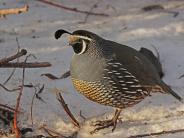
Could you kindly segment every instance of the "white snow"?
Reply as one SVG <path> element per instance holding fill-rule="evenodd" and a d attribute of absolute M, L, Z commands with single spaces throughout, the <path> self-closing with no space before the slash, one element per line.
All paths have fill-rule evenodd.
<path fill-rule="evenodd" d="M 26 48 L 28 52 L 36 55 L 37 59 L 30 58 L 29 61 L 47 61 L 51 63 L 53 67 L 37 69 L 26 69 L 26 73 L 25 80 L 26 84 L 32 83 L 35 84 L 45 84 L 45 88 L 41 96 L 47 104 L 35 99 L 33 107 L 34 134 L 39 134 L 44 132 L 37 129 L 45 123 L 50 128 L 65 135 L 71 135 L 73 132 L 78 131 L 77 138 L 88 138 L 92 137 L 101 138 L 109 138 L 113 137 L 118 138 L 127 137 L 133 135 L 179 129 L 184 129 L 184 106 L 171 96 L 160 94 L 155 94 L 151 97 L 146 98 L 143 102 L 131 108 L 127 108 L 122 112 L 120 117 L 122 122 L 118 123 L 116 130 L 112 134 L 111 128 L 103 130 L 93 135 L 89 133 L 95 128 L 91 126 L 92 121 L 100 119 L 104 119 L 112 117 L 114 113 L 112 108 L 100 105 L 90 101 L 76 91 L 73 87 L 70 78 L 60 80 L 52 81 L 46 78 L 39 76 L 43 73 L 53 73 L 59 76 L 69 69 L 70 62 L 73 52 L 71 48 L 67 46 L 67 38 L 65 35 L 59 40 L 55 40 L 54 36 L 54 32 L 61 28 L 70 31 L 74 31 L 80 29 L 88 30 L 98 34 L 103 37 L 117 42 L 131 46 L 137 49 L 141 47 L 146 47 L 154 51 L 153 45 L 158 49 L 165 74 L 164 81 L 171 85 L 174 90 L 184 98 L 183 89 L 184 91 L 184 78 L 178 79 L 180 75 L 184 74 L 184 1 L 180 0 L 113 0 L 101 0 L 98 5 L 94 10 L 96 12 L 103 12 L 109 14 L 109 17 L 90 16 L 85 24 L 79 23 L 85 19 L 84 14 L 67 11 L 35 1 L 21 0 L 17 1 L 13 0 L 0 0 L 0 8 L 22 7 L 27 2 L 30 8 L 28 12 L 18 15 L 9 15 L 4 19 L 0 18 L 0 38 L 5 41 L 0 43 L 0 58 L 13 54 L 17 51 L 16 36 L 22 48 Z M 34 89 L 26 88 L 25 87 L 21 101 L 21 109 L 24 113 L 19 115 L 20 127 L 31 127 L 30 111 L 31 101 L 34 94 Z M 82 126 L 80 130 L 72 125 L 56 98 L 55 92 L 62 89 L 64 98 L 75 117 L 81 122 Z M 89 10 L 97 1 L 83 0 L 53 0 L 56 2 L 60 2 L 64 5 L 84 10 Z M 16 103 L 16 98 L 19 93 L 9 93 L 1 89 L 0 94 L 0 103 L 14 107 Z M 141 8 L 153 4 L 161 4 L 167 9 L 173 11 L 179 11 L 180 14 L 176 17 L 173 17 L 173 14 L 159 11 L 145 12 L 141 11 Z M 15 74 L 6 87 L 13 88 L 20 85 L 22 69 L 17 69 Z M 1 68 L 0 73 L 0 77 L 1 84 L 8 76 L 13 69 L 5 69 Z M 184 133 L 178 133 L 174 134 L 168 134 L 157 136 L 159 138 L 184 138 Z M 80 110 L 87 119 L 85 122 L 80 116 Z M 2 5 L 4 1 L 7 5 Z"/>

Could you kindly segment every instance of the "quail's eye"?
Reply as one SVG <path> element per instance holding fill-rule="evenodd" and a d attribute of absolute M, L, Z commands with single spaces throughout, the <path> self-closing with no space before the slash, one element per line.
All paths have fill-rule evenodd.
<path fill-rule="evenodd" d="M 84 40 L 80 40 L 80 41 L 76 43 L 73 45 L 72 46 L 74 50 L 75 53 L 79 55 L 84 53 L 86 51 L 87 47 L 87 42 Z"/>

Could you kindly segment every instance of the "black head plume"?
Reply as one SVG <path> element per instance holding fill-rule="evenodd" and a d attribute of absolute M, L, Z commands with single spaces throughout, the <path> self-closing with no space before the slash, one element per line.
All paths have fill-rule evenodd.
<path fill-rule="evenodd" d="M 71 34 L 71 33 L 65 30 L 61 29 L 59 31 L 58 29 L 55 33 L 55 38 L 58 39 L 64 34 L 67 33 L 67 34 Z"/>

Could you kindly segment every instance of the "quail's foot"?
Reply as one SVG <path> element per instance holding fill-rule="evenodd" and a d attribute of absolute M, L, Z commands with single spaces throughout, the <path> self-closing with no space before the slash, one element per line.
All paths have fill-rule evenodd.
<path fill-rule="evenodd" d="M 116 109 L 115 113 L 112 119 L 108 120 L 100 121 L 95 121 L 97 122 L 93 125 L 96 127 L 93 131 L 89 132 L 92 134 L 99 131 L 99 130 L 110 127 L 111 126 L 113 126 L 112 132 L 115 130 L 118 118 L 121 112 L 121 109 Z"/>
<path fill-rule="evenodd" d="M 115 130 L 117 122 L 117 120 L 111 119 L 112 120 L 107 120 L 101 121 L 99 120 L 94 123 L 93 126 L 97 127 L 92 131 L 89 133 L 93 134 L 99 131 L 100 130 L 107 128 L 112 126 L 113 128 L 112 127 L 112 132 Z"/>

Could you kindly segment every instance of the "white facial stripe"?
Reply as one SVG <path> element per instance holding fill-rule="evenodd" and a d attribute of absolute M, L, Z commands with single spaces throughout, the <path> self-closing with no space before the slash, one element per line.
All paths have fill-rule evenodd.
<path fill-rule="evenodd" d="M 77 37 L 82 39 L 92 41 L 92 39 L 88 37 L 77 35 L 72 35 L 73 37 Z"/>
<path fill-rule="evenodd" d="M 83 39 L 82 41 L 82 49 L 81 53 L 85 52 L 87 45 L 86 47 L 86 43 Z"/>

